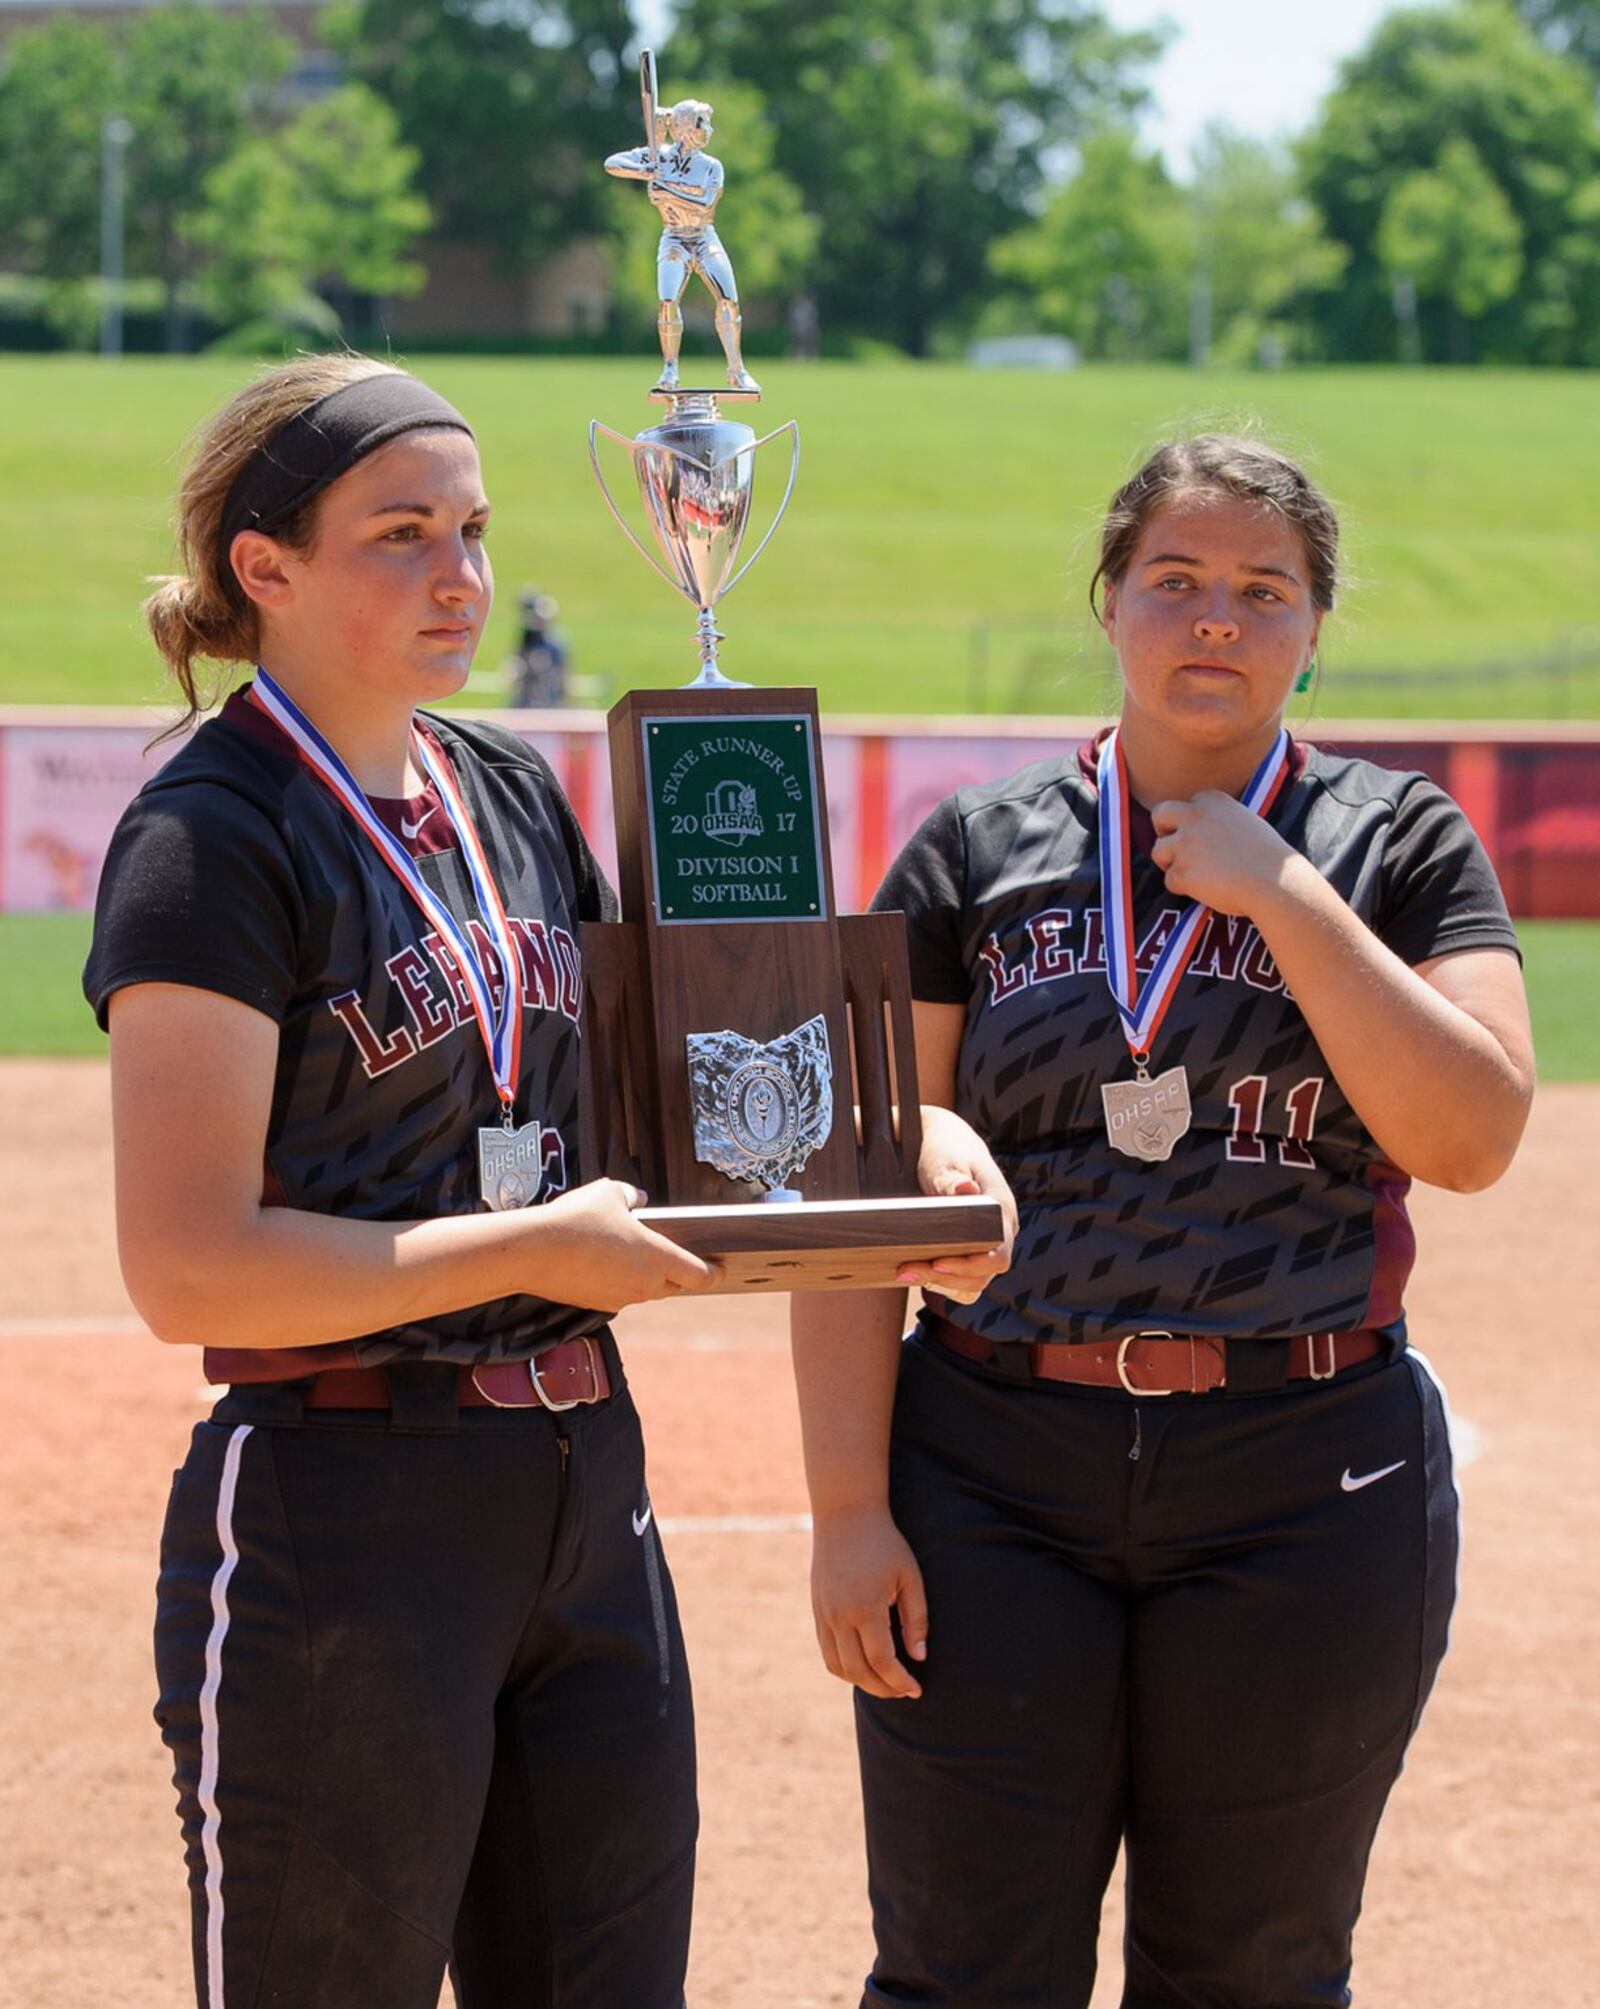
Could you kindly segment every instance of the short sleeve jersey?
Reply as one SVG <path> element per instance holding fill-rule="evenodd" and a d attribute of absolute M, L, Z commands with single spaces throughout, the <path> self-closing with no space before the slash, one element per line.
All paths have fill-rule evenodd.
<path fill-rule="evenodd" d="M 477 1130 L 498 1120 L 499 1105 L 477 1020 L 455 957 L 377 850 L 266 714 L 239 693 L 142 789 L 117 828 L 102 875 L 84 989 L 103 1027 L 116 990 L 148 981 L 194 986 L 239 1000 L 278 1022 L 279 1050 L 262 1176 L 265 1203 L 370 1220 L 420 1219 L 479 1210 Z M 496 879 L 518 951 L 523 1030 L 516 1118 L 542 1124 L 542 1202 L 578 1182 L 579 922 L 614 917 L 616 902 L 547 763 L 510 733 L 481 723 L 426 717 L 421 723 L 448 758 Z M 527 1358 L 552 1341 L 599 1329 L 601 1315 L 528 1296 L 512 1296 L 359 1338 L 348 1348 L 208 1351 L 207 1370 L 215 1380 L 280 1378 L 351 1361 L 370 1366 L 406 1356 L 472 1362 Z M 423 796 L 373 804 L 416 861 L 424 879 L 473 936 L 497 1001 L 504 981 L 442 803 L 431 785 Z"/>
<path fill-rule="evenodd" d="M 1166 1162 L 1141 1162 L 1109 1146 L 1100 1085 L 1133 1076 L 1131 1057 L 1105 976 L 1094 747 L 1072 759 L 1040 763 L 1003 782 L 962 790 L 934 811 L 894 863 L 874 906 L 907 914 L 914 996 L 965 1008 L 956 1105 L 988 1141 L 1017 1196 L 1021 1222 L 1012 1265 L 974 1307 L 949 1307 L 949 1317 L 995 1341 L 1093 1341 L 1151 1329 L 1245 1337 L 1400 1327 L 1414 1244 L 1405 1204 L 1410 1179 L 1386 1158 L 1346 1100 L 1256 929 L 1245 919 L 1212 913 L 1156 1039 L 1150 1069 L 1186 1068 L 1193 1122 Z M 1461 810 L 1429 779 L 1295 745 L 1290 775 L 1270 812 L 1270 822 L 1407 965 L 1471 948 L 1517 949 L 1493 868 Z M 1145 976 L 1189 903 L 1171 896 L 1148 854 L 1155 837 L 1147 813 L 1134 806 L 1131 859 L 1137 969 Z"/>

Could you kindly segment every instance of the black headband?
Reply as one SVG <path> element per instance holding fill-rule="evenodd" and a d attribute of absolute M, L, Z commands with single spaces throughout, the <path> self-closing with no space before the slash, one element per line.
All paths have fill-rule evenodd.
<path fill-rule="evenodd" d="M 280 426 L 256 451 L 235 478 L 224 504 L 219 533 L 220 559 L 226 574 L 233 540 L 240 531 L 254 528 L 269 534 L 370 452 L 402 433 L 419 428 L 450 427 L 473 434 L 465 419 L 442 397 L 408 373 L 386 370 L 348 385 L 315 402 Z"/>

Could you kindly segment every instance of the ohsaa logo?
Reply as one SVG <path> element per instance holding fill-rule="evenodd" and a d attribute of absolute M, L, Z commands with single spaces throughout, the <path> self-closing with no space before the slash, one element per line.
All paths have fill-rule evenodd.
<path fill-rule="evenodd" d="M 739 846 L 748 838 L 762 837 L 764 826 L 757 809 L 756 791 L 748 784 L 730 779 L 718 784 L 708 795 L 702 825 L 703 834 L 723 844 Z"/>

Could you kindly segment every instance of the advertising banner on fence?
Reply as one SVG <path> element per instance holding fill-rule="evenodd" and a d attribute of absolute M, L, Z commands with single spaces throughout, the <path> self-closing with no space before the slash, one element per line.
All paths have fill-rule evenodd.
<path fill-rule="evenodd" d="M 1419 769 L 1448 789 L 1466 810 L 1501 874 L 1514 914 L 1600 918 L 1600 727 L 1576 727 L 1564 733 L 1508 728 L 1504 737 L 1464 728 L 1458 736 L 1433 726 L 1406 738 L 1395 726 L 1327 721 L 1307 737 L 1392 767 Z M 124 806 L 180 742 L 145 750 L 154 727 L 146 717 L 77 719 L 36 713 L 0 721 L 0 912 L 89 910 L 109 839 Z M 971 731 L 941 720 L 920 728 L 836 720 L 822 737 L 837 905 L 842 912 L 863 909 L 899 848 L 939 801 L 962 786 L 999 779 L 1039 760 L 1069 756 L 1092 727 L 1084 720 L 991 721 Z M 609 877 L 616 877 L 610 770 L 605 732 L 597 715 L 507 714 L 507 723 L 551 763 Z"/>
<path fill-rule="evenodd" d="M 174 749 L 175 741 L 145 753 L 151 725 L 100 725 L 28 724 L 0 729 L 0 910 L 11 912 L 76 911 L 91 908 L 98 876 L 112 832 L 127 803 Z"/>

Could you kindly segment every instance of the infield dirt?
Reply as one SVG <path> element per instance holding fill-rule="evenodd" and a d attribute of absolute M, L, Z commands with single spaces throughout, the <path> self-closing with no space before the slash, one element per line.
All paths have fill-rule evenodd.
<path fill-rule="evenodd" d="M 1413 1199 L 1422 1252 L 1411 1296 L 1412 1331 L 1444 1378 L 1473 1456 L 1462 1477 L 1467 1542 L 1454 1645 L 1378 1844 L 1357 1944 L 1356 1999 L 1366 2009 L 1526 2009 L 1599 2003 L 1592 1888 L 1600 1606 L 1592 1587 L 1600 1512 L 1599 1246 L 1588 1182 L 1600 1087 L 1544 1090 L 1517 1166 L 1491 1193 L 1465 1198 L 1419 1189 Z M 9 1062 L 1 1068 L 0 1190 L 6 1194 L 0 1287 L 0 1370 L 6 1397 L 0 1485 L 0 2002 L 27 2009 L 167 2009 L 188 1999 L 186 1911 L 166 1758 L 150 1718 L 149 1634 L 157 1532 L 169 1474 L 204 1403 L 198 1360 L 139 1332 L 118 1280 L 111 1223 L 107 1073 L 98 1062 Z M 641 1310 L 618 1323 L 651 1449 L 652 1489 L 681 1598 L 697 1687 L 704 1836 L 690 2000 L 703 2009 L 849 2009 L 870 1952 L 847 1693 L 820 1669 L 808 1616 L 803 1491 L 781 1299 L 759 1298 Z M 1111 2009 L 1119 1989 L 1116 1903 L 1108 1905 L 1098 2009 Z"/>

